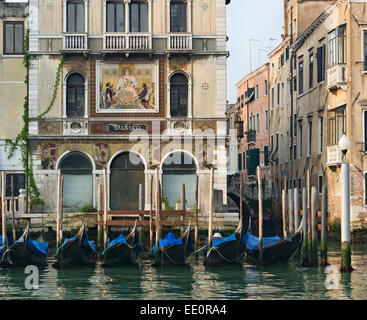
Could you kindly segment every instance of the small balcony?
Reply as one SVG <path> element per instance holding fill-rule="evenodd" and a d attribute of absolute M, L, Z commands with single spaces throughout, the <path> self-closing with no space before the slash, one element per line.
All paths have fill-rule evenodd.
<path fill-rule="evenodd" d="M 243 121 L 239 120 L 235 122 L 235 127 L 237 130 L 237 138 L 241 139 L 242 138 L 244 137 L 244 125 Z"/>
<path fill-rule="evenodd" d="M 192 51 L 192 34 L 183 33 L 181 34 L 176 33 L 174 34 L 170 34 L 168 35 L 167 44 L 167 50 L 170 51 L 178 52 L 183 51 Z"/>
<path fill-rule="evenodd" d="M 103 50 L 108 51 L 152 51 L 152 38 L 151 34 L 135 33 L 128 33 L 130 34 L 122 33 L 105 33 L 103 39 Z"/>
<path fill-rule="evenodd" d="M 342 163 L 343 157 L 342 153 L 338 145 L 327 146 L 327 164 L 329 167 L 336 166 L 340 165 Z"/>
<path fill-rule="evenodd" d="M 346 89 L 346 85 L 347 81 L 346 78 L 346 65 L 344 64 L 337 64 L 327 70 L 327 88 L 330 90 L 341 88 L 344 90 Z"/>
<path fill-rule="evenodd" d="M 86 33 L 82 34 L 73 34 L 67 33 L 69 34 L 63 34 L 63 50 L 70 51 L 83 51 L 88 49 L 88 37 Z"/>
<path fill-rule="evenodd" d="M 247 143 L 249 144 L 252 143 L 256 143 L 256 130 L 250 130 L 246 132 L 247 139 Z"/>

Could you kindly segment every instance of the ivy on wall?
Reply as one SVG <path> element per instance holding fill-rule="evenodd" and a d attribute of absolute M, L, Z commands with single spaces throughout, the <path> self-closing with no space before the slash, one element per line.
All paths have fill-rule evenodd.
<path fill-rule="evenodd" d="M 36 185 L 33 172 L 33 168 L 32 153 L 28 145 L 29 129 L 29 124 L 30 120 L 29 113 L 29 104 L 28 89 L 27 94 L 24 99 L 23 112 L 23 120 L 24 124 L 22 129 L 14 141 L 7 139 L 6 142 L 5 150 L 9 152 L 8 159 L 12 158 L 19 147 L 21 154 L 21 159 L 26 177 L 26 189 L 29 199 L 30 208 L 37 205 L 44 205 L 44 202 L 41 198 L 40 193 Z M 56 100 L 58 87 L 59 87 L 61 71 L 66 60 L 63 58 L 60 62 L 57 69 L 54 88 L 51 100 L 45 111 L 37 117 L 41 118 L 48 114 L 52 108 Z M 24 82 L 28 87 L 29 79 L 29 71 L 31 56 L 28 52 L 29 48 L 29 29 L 27 29 L 24 41 L 25 55 L 24 54 L 23 64 L 26 69 L 26 77 Z"/>

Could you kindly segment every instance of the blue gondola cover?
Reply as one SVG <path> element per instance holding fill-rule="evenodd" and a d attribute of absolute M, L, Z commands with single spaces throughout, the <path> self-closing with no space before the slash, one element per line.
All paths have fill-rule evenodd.
<path fill-rule="evenodd" d="M 235 233 L 234 232 L 231 236 L 223 238 L 224 237 L 213 237 L 213 242 L 212 247 L 217 247 L 223 243 L 228 242 L 235 241 L 236 239 Z"/>
<path fill-rule="evenodd" d="M 170 231 L 164 238 L 159 240 L 159 248 L 162 248 L 167 246 L 176 245 L 182 245 L 183 243 L 183 241 L 181 237 L 177 239 L 176 239 L 175 235 L 171 232 Z M 156 251 L 156 245 L 154 245 L 153 250 L 154 254 Z"/>
<path fill-rule="evenodd" d="M 1 256 L 4 252 L 3 251 L 3 238 L 1 234 L 0 237 L 0 254 Z M 8 239 L 6 236 L 6 246 L 8 246 Z"/>
<path fill-rule="evenodd" d="M 242 242 L 245 247 L 252 253 L 254 249 L 258 249 L 259 247 L 259 237 L 256 236 L 250 232 L 246 233 L 242 238 Z M 277 243 L 283 240 L 278 235 L 273 237 L 264 237 L 263 240 L 263 247 L 269 246 Z M 290 238 L 283 239 L 289 241 L 293 240 Z"/>
<path fill-rule="evenodd" d="M 81 245 L 88 246 L 96 253 L 97 250 L 96 249 L 95 243 L 92 239 L 92 241 L 88 241 L 85 237 Z M 65 238 L 65 239 L 61 247 L 59 248 L 61 248 L 69 242 L 71 242 L 76 241 L 77 237 L 78 236 L 75 236 L 71 238 Z"/>
<path fill-rule="evenodd" d="M 40 242 L 33 240 L 29 237 L 28 236 L 27 245 L 26 243 L 27 248 L 37 254 L 43 255 L 47 257 L 48 255 L 48 243 L 42 242 Z M 23 243 L 24 241 L 24 236 L 22 235 L 18 240 L 13 243 Z"/>

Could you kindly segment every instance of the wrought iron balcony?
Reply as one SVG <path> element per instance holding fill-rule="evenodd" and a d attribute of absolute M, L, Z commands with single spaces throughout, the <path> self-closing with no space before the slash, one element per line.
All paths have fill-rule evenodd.
<path fill-rule="evenodd" d="M 147 33 L 105 33 L 103 39 L 103 49 L 107 51 L 119 51 L 123 50 L 140 51 L 145 51 L 152 50 L 152 35 Z"/>
<path fill-rule="evenodd" d="M 80 33 L 76 34 L 66 33 L 68 34 L 63 34 L 63 50 L 78 51 L 88 50 L 88 37 L 86 33 Z"/>
<path fill-rule="evenodd" d="M 256 130 L 250 130 L 246 132 L 247 139 L 247 143 L 255 143 L 256 141 Z"/>

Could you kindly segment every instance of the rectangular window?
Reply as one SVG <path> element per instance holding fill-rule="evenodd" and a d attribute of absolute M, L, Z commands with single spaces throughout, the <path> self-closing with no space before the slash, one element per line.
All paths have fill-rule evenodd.
<path fill-rule="evenodd" d="M 309 121 L 308 132 L 308 143 L 307 156 L 311 156 L 312 152 L 312 121 Z"/>
<path fill-rule="evenodd" d="M 324 176 L 320 175 L 318 177 L 318 193 L 321 194 L 322 194 L 323 181 L 323 177 Z"/>
<path fill-rule="evenodd" d="M 269 110 L 265 110 L 265 130 L 268 131 L 269 127 L 268 111 Z"/>
<path fill-rule="evenodd" d="M 280 83 L 278 83 L 277 86 L 277 106 L 281 105 L 280 104 Z"/>
<path fill-rule="evenodd" d="M 365 153 L 367 150 L 367 110 L 364 110 L 363 112 L 364 126 L 363 124 L 364 134 L 364 143 L 363 145 Z"/>
<path fill-rule="evenodd" d="M 285 56 L 287 62 L 289 59 L 289 47 L 286 47 L 285 52 Z"/>
<path fill-rule="evenodd" d="M 17 197 L 18 197 L 20 193 L 19 192 L 20 189 L 25 189 L 25 174 L 15 174 L 7 173 L 6 176 L 6 197 L 10 197 L 12 196 L 11 191 L 11 177 L 13 174 L 14 188 L 14 196 Z"/>
<path fill-rule="evenodd" d="M 297 81 L 299 81 L 298 86 L 299 86 L 298 89 L 299 95 L 303 94 L 303 79 L 304 75 L 303 66 L 303 61 L 300 61 L 298 67 L 299 65 L 298 76 L 299 80 Z"/>
<path fill-rule="evenodd" d="M 297 160 L 297 146 L 295 143 L 293 146 L 293 159 L 296 160 Z"/>
<path fill-rule="evenodd" d="M 283 108 L 284 104 L 284 83 L 282 83 L 281 86 L 281 105 Z"/>
<path fill-rule="evenodd" d="M 106 14 L 106 18 L 107 32 L 124 32 L 125 28 L 125 13 L 124 8 L 125 10 L 125 5 L 121 2 L 113 1 L 109 1 L 108 3 L 107 1 Z"/>
<path fill-rule="evenodd" d="M 342 25 L 332 31 L 328 34 L 328 67 L 330 68 L 338 64 L 345 64 L 346 62 L 346 42 L 345 29 L 345 25 Z"/>
<path fill-rule="evenodd" d="M 265 166 L 268 166 L 269 164 L 269 148 L 268 146 L 264 146 L 264 162 Z"/>
<path fill-rule="evenodd" d="M 328 144 L 331 145 L 336 145 L 340 142 L 339 141 L 343 134 L 345 134 L 346 130 L 345 108 L 345 105 L 344 105 L 335 110 L 331 111 L 329 111 L 328 116 Z"/>
<path fill-rule="evenodd" d="M 294 137 L 298 136 L 297 135 L 297 113 L 295 113 L 293 119 L 293 129 Z"/>
<path fill-rule="evenodd" d="M 273 135 L 271 135 L 270 140 L 270 147 L 272 153 L 274 150 Z"/>
<path fill-rule="evenodd" d="M 240 152 L 238 155 L 238 170 L 241 171 L 242 169 L 242 156 Z"/>
<path fill-rule="evenodd" d="M 186 32 L 186 4 L 185 2 L 175 1 L 171 1 L 170 6 L 170 32 Z"/>
<path fill-rule="evenodd" d="M 255 98 L 256 100 L 259 99 L 259 87 L 257 84 L 255 87 Z"/>
<path fill-rule="evenodd" d="M 246 152 L 243 152 L 242 155 L 243 169 L 244 171 L 246 168 Z"/>
<path fill-rule="evenodd" d="M 312 89 L 313 87 L 314 70 L 314 55 L 312 54 L 310 54 L 309 59 L 309 89 Z"/>
<path fill-rule="evenodd" d="M 295 76 L 293 79 L 293 91 L 296 92 L 297 92 L 297 79 Z"/>
<path fill-rule="evenodd" d="M 299 158 L 302 158 L 303 143 L 303 127 L 300 123 L 299 128 Z"/>
<path fill-rule="evenodd" d="M 85 32 L 84 25 L 84 2 L 79 0 L 73 0 L 67 2 L 67 32 L 70 33 L 80 33 Z"/>
<path fill-rule="evenodd" d="M 256 133 L 259 134 L 260 128 L 260 121 L 259 114 L 257 114 L 256 117 Z"/>
<path fill-rule="evenodd" d="M 363 63 L 364 61 L 363 67 L 363 71 L 367 71 L 367 30 L 364 30 L 363 33 L 363 60 L 364 58 Z"/>
<path fill-rule="evenodd" d="M 364 173 L 364 205 L 366 205 L 367 207 L 367 173 Z"/>
<path fill-rule="evenodd" d="M 318 83 L 319 83 L 325 80 L 325 44 L 324 44 L 318 48 L 317 51 L 317 79 Z"/>
<path fill-rule="evenodd" d="M 4 54 L 23 54 L 24 52 L 24 23 L 22 22 L 4 22 Z"/>
<path fill-rule="evenodd" d="M 268 94 L 268 82 L 266 79 L 264 82 L 264 96 L 267 96 Z"/>
<path fill-rule="evenodd" d="M 275 102 L 274 93 L 274 87 L 272 87 L 271 90 L 271 107 L 273 110 L 274 106 L 274 100 Z"/>
<path fill-rule="evenodd" d="M 279 155 L 279 163 L 282 163 L 283 161 L 283 155 L 284 141 L 284 137 L 282 133 L 280 136 L 280 140 Z"/>
<path fill-rule="evenodd" d="M 323 126 L 324 128 L 323 121 L 323 117 L 319 117 L 319 124 L 318 133 L 319 131 L 318 140 L 318 153 L 321 154 L 322 154 L 323 150 Z"/>
<path fill-rule="evenodd" d="M 148 4 L 143 2 L 132 2 L 130 5 L 130 32 L 148 32 Z"/>

